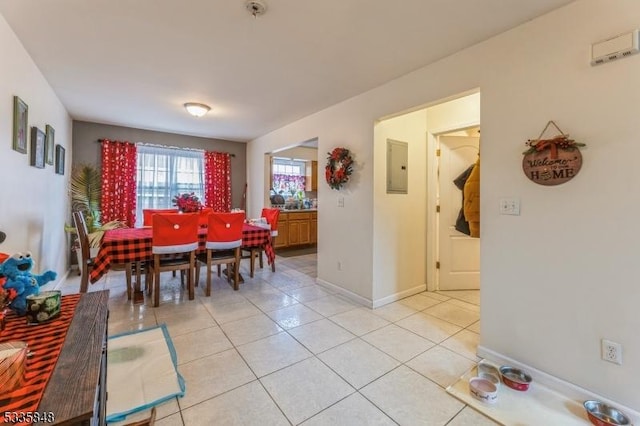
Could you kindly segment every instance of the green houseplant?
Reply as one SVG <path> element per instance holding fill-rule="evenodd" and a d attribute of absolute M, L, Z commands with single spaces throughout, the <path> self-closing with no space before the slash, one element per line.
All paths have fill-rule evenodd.
<path fill-rule="evenodd" d="M 121 228 L 126 226 L 124 222 L 117 220 L 112 221 L 102 224 L 100 206 L 102 184 L 100 171 L 97 167 L 87 164 L 81 164 L 73 167 L 70 179 L 70 191 L 72 211 L 82 211 L 86 221 L 88 231 L 90 247 L 95 248 L 99 247 L 103 235 L 106 230 Z M 66 230 L 72 233 L 77 232 L 73 223 L 71 226 L 67 225 Z M 74 248 L 77 244 L 78 243 L 74 243 Z"/>

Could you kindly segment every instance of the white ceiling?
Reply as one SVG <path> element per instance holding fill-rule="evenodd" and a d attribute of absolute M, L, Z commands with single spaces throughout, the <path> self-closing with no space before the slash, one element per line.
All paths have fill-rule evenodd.
<path fill-rule="evenodd" d="M 252 18 L 241 0 L 0 0 L 0 11 L 55 91 L 73 119 L 230 140 L 248 141 L 291 122 L 375 87 L 568 3 L 573 0 L 264 0 L 269 8 L 263 16 Z M 209 104 L 213 111 L 199 119 L 188 115 L 182 105 L 190 101 Z"/>

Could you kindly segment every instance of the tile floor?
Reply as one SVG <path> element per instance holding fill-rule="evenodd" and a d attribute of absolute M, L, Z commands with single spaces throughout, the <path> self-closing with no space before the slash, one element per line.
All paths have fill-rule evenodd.
<path fill-rule="evenodd" d="M 186 382 L 186 395 L 158 406 L 156 425 L 452 425 L 491 425 L 495 423 L 448 394 L 445 390 L 478 361 L 475 354 L 479 338 L 479 293 L 475 291 L 422 293 L 373 310 L 358 305 L 316 284 L 316 254 L 291 258 L 276 257 L 277 273 L 265 267 L 251 280 L 244 264 L 241 270 L 246 281 L 236 293 L 223 279 L 215 278 L 211 297 L 205 297 L 202 285 L 196 289 L 196 300 L 189 301 L 176 278 L 164 273 L 160 307 L 153 308 L 147 304 L 133 305 L 127 300 L 123 272 L 111 272 L 89 290 L 110 289 L 110 334 L 166 323 L 178 354 L 179 370 Z M 79 278 L 73 275 L 61 287 L 64 293 L 78 292 Z"/>

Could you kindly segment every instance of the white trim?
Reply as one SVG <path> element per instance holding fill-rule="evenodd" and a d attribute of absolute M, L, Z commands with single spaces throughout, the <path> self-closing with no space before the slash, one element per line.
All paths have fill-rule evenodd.
<path fill-rule="evenodd" d="M 209 249 L 221 249 L 219 250 L 230 249 L 240 247 L 242 243 L 242 239 L 238 239 L 240 240 L 230 241 L 218 241 L 220 242 L 212 241 L 207 241 L 206 244 L 206 248 Z"/>
<path fill-rule="evenodd" d="M 316 283 L 319 285 L 345 297 L 352 301 L 372 309 L 372 301 L 336 285 L 328 282 L 319 278 L 316 278 Z"/>
<path fill-rule="evenodd" d="M 76 272 L 74 268 L 69 268 L 66 272 L 62 277 L 58 277 L 58 280 L 54 283 L 48 283 L 40 287 L 40 290 L 48 290 L 47 286 L 52 286 L 51 290 L 62 290 L 62 286 L 67 280 L 72 271 Z"/>
<path fill-rule="evenodd" d="M 425 291 L 427 287 L 426 284 L 422 284 L 406 290 L 373 301 L 372 305 L 374 309 L 396 301 Z"/>
<path fill-rule="evenodd" d="M 631 424 L 640 424 L 640 412 L 634 410 L 630 408 L 583 388 L 513 359 L 478 344 L 477 353 L 479 357 L 487 359 L 497 365 L 510 365 L 524 370 L 531 375 L 534 383 L 538 383 L 563 395 L 570 399 L 582 402 L 586 400 L 596 399 L 619 409 L 631 418 Z"/>
<path fill-rule="evenodd" d="M 176 245 L 164 246 L 152 246 L 152 254 L 165 254 L 182 253 L 196 250 L 198 247 L 198 241 L 193 243 L 181 244 Z"/>

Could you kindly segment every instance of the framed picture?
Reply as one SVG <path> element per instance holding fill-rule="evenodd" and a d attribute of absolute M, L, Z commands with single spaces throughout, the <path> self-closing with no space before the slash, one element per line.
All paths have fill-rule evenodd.
<path fill-rule="evenodd" d="M 13 112 L 14 116 L 13 133 L 13 149 L 26 155 L 27 151 L 28 115 L 28 105 L 17 96 L 14 96 L 14 105 Z"/>
<path fill-rule="evenodd" d="M 53 127 L 47 124 L 46 127 L 46 132 L 45 155 L 45 162 L 50 165 L 54 165 L 54 143 L 55 131 Z"/>
<path fill-rule="evenodd" d="M 39 168 L 45 168 L 45 133 L 41 130 L 34 126 L 31 130 L 31 150 L 30 165 Z"/>
<path fill-rule="evenodd" d="M 64 175 L 65 169 L 65 148 L 58 144 L 55 148 L 55 173 L 57 174 Z"/>

